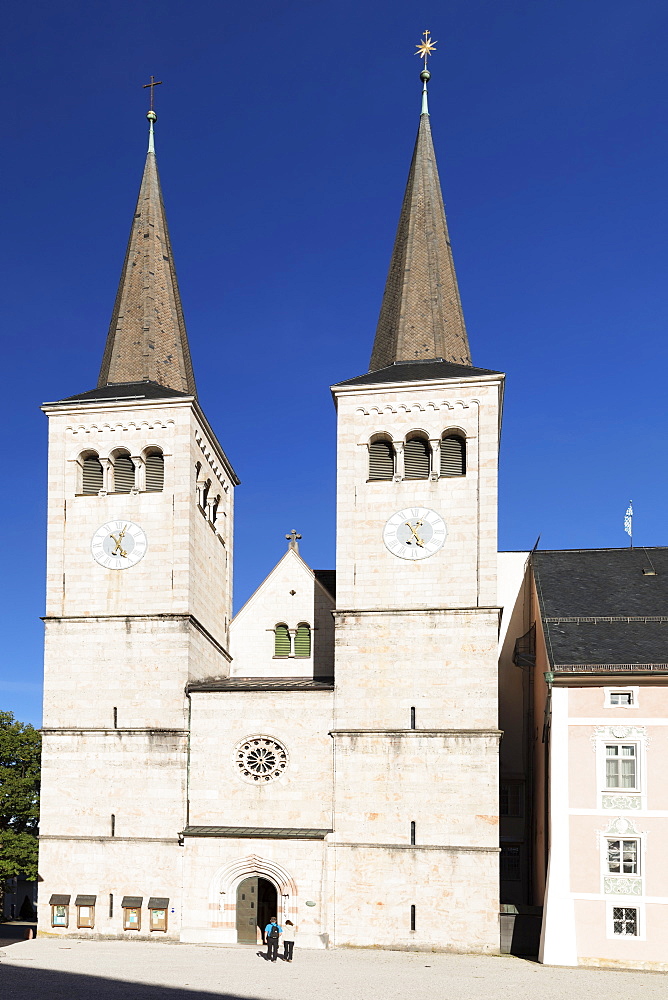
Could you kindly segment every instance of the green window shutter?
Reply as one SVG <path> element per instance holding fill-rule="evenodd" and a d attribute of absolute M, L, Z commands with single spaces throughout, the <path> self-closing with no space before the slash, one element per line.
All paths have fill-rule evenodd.
<path fill-rule="evenodd" d="M 295 657 L 309 657 L 311 654 L 311 633 L 310 626 L 305 623 L 300 623 L 297 628 L 294 644 Z"/>
<path fill-rule="evenodd" d="M 145 464 L 146 472 L 146 491 L 162 491 L 164 486 L 164 459 L 162 454 L 157 453 L 147 456 Z"/>
<path fill-rule="evenodd" d="M 126 455 L 121 455 L 116 458 L 114 462 L 114 484 L 116 493 L 128 493 L 135 487 L 135 470 L 134 465 L 130 457 Z"/>
<path fill-rule="evenodd" d="M 466 444 L 464 439 L 455 435 L 444 436 L 441 442 L 441 476 L 462 476 L 466 474 Z"/>
<path fill-rule="evenodd" d="M 279 657 L 289 657 L 291 649 L 290 634 L 286 625 L 278 624 L 275 628 L 275 645 L 274 656 Z"/>
<path fill-rule="evenodd" d="M 89 456 L 84 460 L 83 467 L 83 481 L 82 492 L 85 494 L 96 495 L 102 490 L 103 482 L 103 472 L 101 464 L 97 456 Z"/>
<path fill-rule="evenodd" d="M 391 442 L 380 440 L 371 443 L 369 453 L 369 480 L 384 481 L 392 480 L 394 472 L 394 450 Z"/>
<path fill-rule="evenodd" d="M 428 442 L 420 438 L 413 438 L 407 442 L 404 449 L 405 479 L 428 479 L 430 467 L 430 448 Z"/>

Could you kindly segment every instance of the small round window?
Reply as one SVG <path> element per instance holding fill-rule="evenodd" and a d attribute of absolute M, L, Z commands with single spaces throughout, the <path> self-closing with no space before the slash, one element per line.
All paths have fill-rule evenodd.
<path fill-rule="evenodd" d="M 247 781 L 260 784 L 267 783 L 280 777 L 287 768 L 288 760 L 287 751 L 283 745 L 275 739 L 265 736 L 255 736 L 244 740 L 237 744 L 235 752 L 235 764 L 241 777 Z"/>

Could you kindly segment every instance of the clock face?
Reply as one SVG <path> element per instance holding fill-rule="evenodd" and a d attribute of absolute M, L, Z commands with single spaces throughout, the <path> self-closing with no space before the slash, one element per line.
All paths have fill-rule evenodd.
<path fill-rule="evenodd" d="M 145 554 L 147 549 L 147 538 L 141 527 L 130 521 L 121 519 L 107 522 L 98 528 L 92 538 L 91 547 L 93 558 L 102 566 L 109 569 L 119 570 L 131 567 L 137 564 Z"/>
<path fill-rule="evenodd" d="M 442 518 L 433 510 L 422 507 L 411 507 L 402 510 L 391 516 L 386 523 L 383 532 L 383 539 L 388 550 L 397 557 L 412 560 L 419 560 L 431 556 L 443 546 L 448 531 Z"/>

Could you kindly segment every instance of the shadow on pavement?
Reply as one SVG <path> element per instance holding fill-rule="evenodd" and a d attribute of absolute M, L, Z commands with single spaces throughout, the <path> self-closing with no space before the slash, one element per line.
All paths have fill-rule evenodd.
<path fill-rule="evenodd" d="M 92 1000 L 118 1000 L 124 998 L 135 1000 L 212 1000 L 260 1000 L 252 995 L 233 994 L 222 992 L 200 991 L 186 987 L 178 988 L 119 980 L 74 973 L 9 965 L 0 960 L 0 980 L 2 984 L 2 995 L 17 1000 Z"/>
<path fill-rule="evenodd" d="M 36 936 L 37 925 L 35 922 L 23 921 L 13 921 L 0 924 L 0 948 L 28 939 L 30 930 L 32 930 L 32 937 Z"/>

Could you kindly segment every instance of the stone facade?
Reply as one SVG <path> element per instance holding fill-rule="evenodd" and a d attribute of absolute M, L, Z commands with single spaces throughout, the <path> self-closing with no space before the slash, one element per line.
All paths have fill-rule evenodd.
<path fill-rule="evenodd" d="M 497 540 L 497 473 L 503 375 L 471 366 L 425 103 L 379 326 L 374 363 L 387 365 L 385 376 L 333 387 L 338 414 L 336 595 L 332 571 L 314 571 L 300 558 L 294 536 L 283 559 L 232 621 L 233 471 L 197 403 L 152 140 L 97 390 L 44 407 L 49 418 L 49 497 L 40 934 L 95 936 L 166 936 L 187 941 L 229 943 L 252 939 L 253 904 L 261 941 L 261 905 L 296 923 L 300 945 L 498 951 L 498 903 Z M 384 543 L 384 525 L 397 511 L 423 507 L 438 520 L 438 543 L 412 561 L 398 557 Z M 384 481 L 370 480 L 370 446 L 380 435 L 391 442 L 397 465 Z M 453 473 L 440 466 L 443 435 L 456 435 L 464 465 Z M 416 480 L 403 458 L 416 434 L 430 459 Z M 147 552 L 132 561 L 120 542 L 133 524 L 145 533 Z M 431 364 L 432 375 L 391 368 L 404 357 Z M 165 468 L 161 489 L 148 473 L 157 450 Z M 134 485 L 123 493 L 122 453 L 133 465 Z M 79 911 L 78 899 L 96 899 L 94 923 Z M 112 551 L 91 547 L 96 531 Z M 92 467 L 102 486 L 90 487 Z"/>

